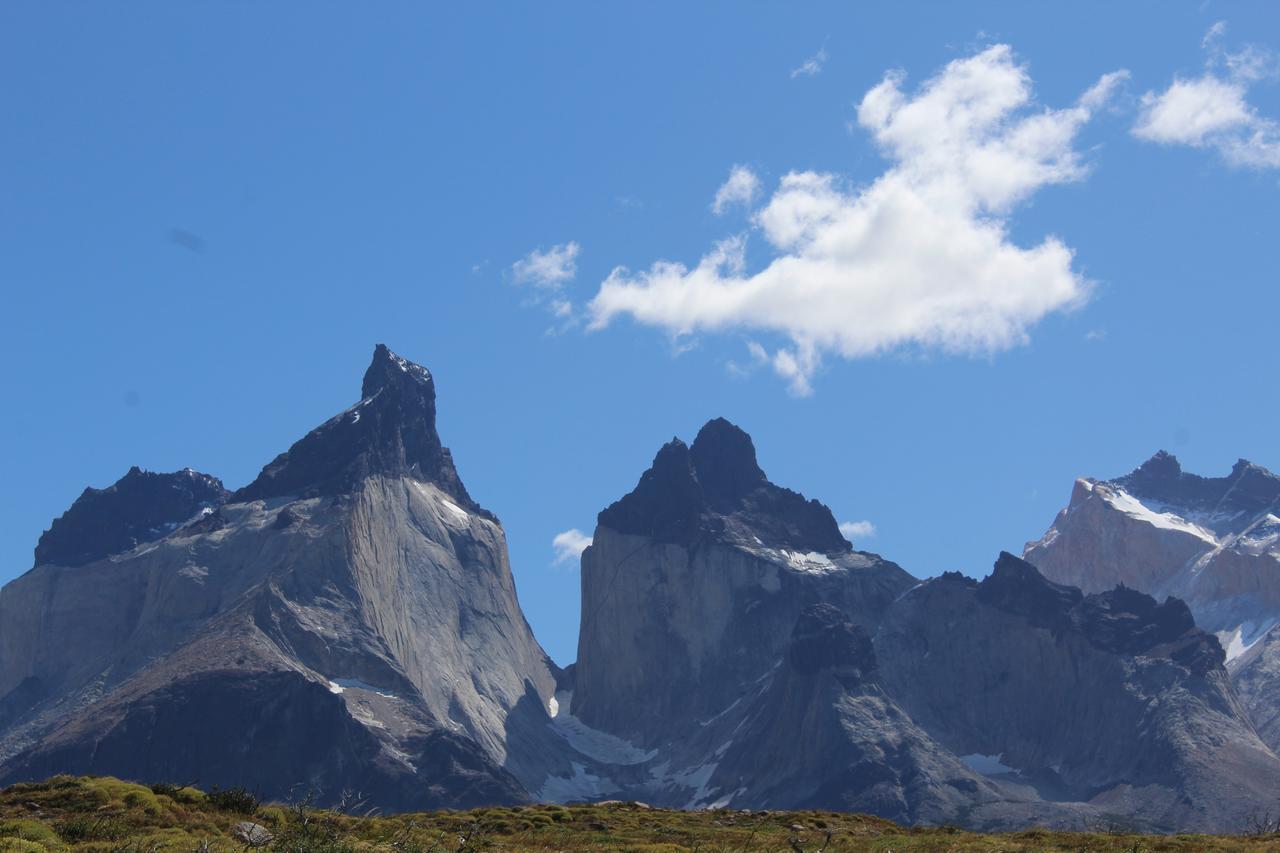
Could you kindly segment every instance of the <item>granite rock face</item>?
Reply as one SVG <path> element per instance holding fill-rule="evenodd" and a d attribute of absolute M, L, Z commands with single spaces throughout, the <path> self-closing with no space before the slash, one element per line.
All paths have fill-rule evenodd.
<path fill-rule="evenodd" d="M 982 581 L 946 574 L 907 593 L 891 608 L 874 639 L 886 690 L 922 728 L 955 754 L 994 757 L 1017 780 L 1050 801 L 1082 803 L 1129 819 L 1152 830 L 1237 828 L 1280 783 L 1280 759 L 1259 739 L 1232 689 L 1217 638 L 1196 628 L 1184 603 L 1171 598 L 1162 603 L 1125 587 L 1091 595 L 1048 581 L 1031 564 L 1002 553 L 993 573 Z"/>
<path fill-rule="evenodd" d="M 582 619 L 572 713 L 585 722 L 649 747 L 722 711 L 769 671 L 783 655 L 802 609 L 826 601 L 872 628 L 886 605 L 916 582 L 901 568 L 876 556 L 855 551 L 841 535 L 829 508 L 764 480 L 749 436 L 722 419 L 703 426 L 691 448 L 676 439 L 663 447 L 632 492 L 600 513 L 592 544 L 582 556 Z"/>
<path fill-rule="evenodd" d="M 549 767 L 567 766 L 547 713 L 559 673 L 536 642 L 518 606 L 502 526 L 468 496 L 435 429 L 435 387 L 429 373 L 379 345 L 366 375 L 360 403 L 315 429 L 266 467 L 254 483 L 229 497 L 211 478 L 132 473 L 110 490 L 89 493 L 50 531 L 54 542 L 96 544 L 78 565 L 46 561 L 0 590 L 0 782 L 62 772 L 110 773 L 155 781 L 200 779 L 203 784 L 247 785 L 270 797 L 295 796 L 299 785 L 316 789 L 324 803 L 344 789 L 360 789 L 383 808 L 418 808 L 526 801 Z M 167 517 L 189 522 L 143 541 L 135 530 Z M 164 512 L 135 512 L 142 486 Z M 189 496 L 176 486 L 207 484 Z M 74 536 L 73 524 L 98 537 Z M 212 511 L 192 513 L 204 501 Z"/>

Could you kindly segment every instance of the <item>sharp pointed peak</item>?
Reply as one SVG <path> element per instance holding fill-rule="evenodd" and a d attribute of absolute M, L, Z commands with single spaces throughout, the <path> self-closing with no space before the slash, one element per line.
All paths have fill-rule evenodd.
<path fill-rule="evenodd" d="M 263 468 L 258 477 L 235 494 L 237 502 L 271 497 L 346 493 L 356 488 L 369 476 L 406 477 L 434 483 L 469 511 L 484 512 L 470 497 L 460 481 L 450 453 L 442 444 L 436 429 L 436 396 L 432 375 L 426 368 L 400 356 L 381 343 L 376 345 L 371 362 L 364 375 L 361 402 L 313 429 Z"/>
<path fill-rule="evenodd" d="M 1134 470 L 1133 475 L 1145 476 L 1149 478 L 1175 478 L 1182 473 L 1182 467 L 1176 456 L 1161 448 L 1147 460 Z"/>
<path fill-rule="evenodd" d="M 407 382 L 412 384 L 431 387 L 431 392 L 434 393 L 432 376 L 428 369 L 397 354 L 383 343 L 378 343 L 375 347 L 371 362 L 364 375 L 361 395 L 363 400 L 370 398 L 387 385 Z"/>

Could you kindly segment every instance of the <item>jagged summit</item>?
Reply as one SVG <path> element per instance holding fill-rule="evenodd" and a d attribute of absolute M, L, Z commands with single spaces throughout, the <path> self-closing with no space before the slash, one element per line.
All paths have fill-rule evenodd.
<path fill-rule="evenodd" d="M 1170 595 L 1161 603 L 1151 596 L 1120 584 L 1107 591 L 1085 596 L 1078 588 L 1049 581 L 1033 564 L 1002 551 L 991 574 L 977 585 L 976 594 L 978 600 L 1005 612 L 1024 617 L 1030 624 L 1057 632 L 1073 631 L 1086 638 L 1095 647 L 1112 653 L 1129 655 L 1140 654 L 1169 657 L 1201 674 L 1223 664 L 1223 651 L 1216 637 L 1198 629 L 1187 603 Z"/>
<path fill-rule="evenodd" d="M 1280 477 L 1244 459 L 1239 459 L 1226 477 L 1205 477 L 1183 471 L 1177 457 L 1161 449 L 1131 473 L 1109 481 L 1137 497 L 1184 509 L 1204 512 L 1257 513 L 1280 501 Z"/>
<path fill-rule="evenodd" d="M 389 385 L 400 383 L 415 383 L 431 388 L 429 392 L 434 400 L 434 389 L 432 376 L 426 368 L 407 360 L 391 351 L 385 344 L 379 343 L 375 348 L 373 358 L 363 377 L 362 388 L 362 400 L 367 400 Z"/>
<path fill-rule="evenodd" d="M 187 468 L 173 473 L 155 473 L 134 466 L 122 477 L 106 489 L 86 488 L 73 505 L 42 534 L 35 549 L 35 565 L 49 564 L 80 566 L 160 538 L 205 509 L 215 508 L 227 500 L 229 493 L 217 478 Z"/>
<path fill-rule="evenodd" d="M 1151 458 L 1144 462 L 1128 476 L 1152 482 L 1175 480 L 1183 473 L 1181 465 L 1176 456 L 1161 448 Z"/>
<path fill-rule="evenodd" d="M 431 482 L 468 510 L 484 513 L 467 492 L 458 475 L 449 450 L 442 445 L 436 429 L 436 402 L 434 381 L 429 371 L 378 344 L 362 381 L 362 398 L 357 404 L 317 427 L 268 464 L 254 481 L 234 494 L 234 500 L 243 501 L 283 496 L 338 494 L 349 492 L 370 476 L 406 477 Z"/>
<path fill-rule="evenodd" d="M 722 417 L 704 424 L 691 447 L 676 437 L 661 448 L 633 491 L 598 514 L 598 523 L 617 532 L 648 536 L 662 542 L 691 543 L 701 535 L 756 540 L 767 546 L 826 553 L 851 551 L 852 546 L 840 533 L 834 517 L 827 506 L 769 482 L 757 462 L 754 446 L 748 434 Z"/>

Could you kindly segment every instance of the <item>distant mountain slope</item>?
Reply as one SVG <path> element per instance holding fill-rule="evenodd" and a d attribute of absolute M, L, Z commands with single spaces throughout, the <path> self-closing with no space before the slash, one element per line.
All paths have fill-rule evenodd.
<path fill-rule="evenodd" d="M 1186 601 L 1200 626 L 1219 634 L 1232 660 L 1280 618 L 1280 477 L 1241 459 L 1226 478 L 1206 478 L 1184 472 L 1175 457 L 1161 451 L 1127 476 L 1110 480 L 1078 479 L 1068 505 L 1041 539 L 1027 545 L 1023 555 L 1051 579 L 1080 587 L 1087 592 L 1103 591 L 1121 583 L 1159 597 L 1172 594 Z"/>
<path fill-rule="evenodd" d="M 875 640 L 887 691 L 927 731 L 957 754 L 984 756 L 1003 767 L 1008 779 L 1057 802 L 1080 801 L 1106 812 L 1126 815 L 1151 831 L 1238 826 L 1280 787 L 1280 759 L 1258 738 L 1232 690 L 1217 639 L 1196 627 L 1187 606 L 1174 598 L 1162 603 L 1125 587 L 1085 596 L 1076 588 L 1052 583 L 1028 563 L 1003 553 L 989 576 L 980 582 L 953 573 L 910 591 L 889 610 Z"/>
<path fill-rule="evenodd" d="M 1206 478 L 1183 471 L 1176 458 L 1161 451 L 1133 472 L 1113 480 L 1078 479 L 1068 505 L 1041 539 L 1026 546 L 1025 557 L 1052 579 L 1096 592 L 1121 583 L 1159 597 L 1173 595 L 1186 601 L 1200 626 L 1217 634 L 1226 652 L 1227 664 L 1251 718 L 1268 744 L 1280 750 L 1280 643 L 1275 632 L 1280 620 L 1280 476 L 1241 459 L 1224 478 Z"/>

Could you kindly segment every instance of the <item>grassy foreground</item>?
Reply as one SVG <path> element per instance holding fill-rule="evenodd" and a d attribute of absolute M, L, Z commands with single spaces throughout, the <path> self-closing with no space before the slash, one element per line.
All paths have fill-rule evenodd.
<path fill-rule="evenodd" d="M 978 834 L 950 829 L 905 829 L 881 818 L 825 812 L 666 811 L 628 802 L 566 807 L 549 805 L 386 816 L 358 816 L 296 805 L 260 805 L 240 791 L 202 792 L 191 787 L 144 786 L 106 777 L 65 777 L 0 790 L 0 853 L 38 853 L 63 850 L 144 853 L 155 851 L 315 851 L 319 853 L 378 850 L 414 853 L 493 850 L 536 851 L 580 850 L 661 851 L 941 851 L 964 850 L 999 851 L 1198 851 L 1275 850 L 1280 844 L 1279 837 L 1146 836 L 1111 833 L 1066 833 L 1035 830 L 1004 834 Z"/>

